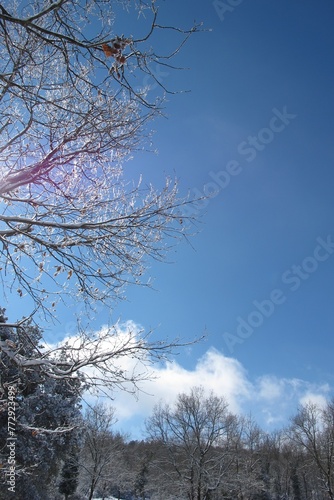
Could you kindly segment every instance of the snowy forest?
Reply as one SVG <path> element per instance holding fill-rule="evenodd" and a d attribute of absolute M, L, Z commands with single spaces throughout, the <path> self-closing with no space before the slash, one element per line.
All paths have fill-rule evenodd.
<path fill-rule="evenodd" d="M 160 338 L 148 332 L 120 331 L 115 323 L 97 331 L 89 326 L 102 310 L 111 310 L 125 295 L 128 286 L 151 288 L 150 261 L 162 262 L 177 243 L 190 238 L 197 229 L 197 200 L 179 193 L 178 179 L 167 176 L 155 187 L 127 168 L 132 155 L 152 149 L 151 122 L 164 114 L 164 104 L 180 91 L 168 87 L 162 75 L 181 70 L 176 57 L 195 36 L 205 36 L 205 27 L 195 21 L 187 26 L 172 25 L 160 19 L 156 1 L 132 0 L 5 0 L 0 5 L 0 285 L 3 294 L 0 305 L 0 499 L 59 500 L 108 499 L 137 500 L 334 500 L 334 400 L 328 399 L 325 406 L 311 403 L 298 407 L 286 428 L 270 433 L 261 429 L 252 416 L 231 413 L 227 400 L 196 385 L 178 394 L 175 404 L 159 401 L 147 421 L 142 440 L 135 440 L 113 427 L 118 418 L 110 397 L 115 389 L 136 393 L 150 376 L 150 365 L 163 362 L 180 349 L 198 343 L 202 338 Z M 80 303 L 75 335 L 50 344 L 45 339 L 49 324 L 63 328 L 60 308 L 74 309 Z M 124 370 L 123 361 L 131 358 L 138 369 Z M 17 318 L 7 317 L 8 304 L 17 311 Z"/>

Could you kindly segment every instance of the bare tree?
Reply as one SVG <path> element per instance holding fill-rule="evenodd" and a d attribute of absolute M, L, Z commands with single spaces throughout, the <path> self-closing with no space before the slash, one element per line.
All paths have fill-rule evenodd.
<path fill-rule="evenodd" d="M 113 432 L 112 426 L 116 421 L 114 408 L 109 407 L 101 403 L 96 403 L 94 406 L 87 409 L 83 423 L 84 427 L 84 443 L 80 455 L 80 460 L 79 465 L 81 472 L 81 481 L 80 488 L 87 499 L 91 500 L 98 487 L 99 488 L 108 492 L 108 487 L 122 471 L 122 449 L 124 445 L 124 440 L 122 436 Z"/>
<path fill-rule="evenodd" d="M 128 185 L 123 176 L 123 164 L 130 154 L 146 145 L 147 122 L 159 113 L 167 90 L 162 82 L 157 80 L 155 68 L 158 64 L 172 69 L 172 60 L 197 26 L 184 30 L 159 24 L 155 2 L 115 0 L 58 0 L 54 2 L 34 0 L 27 2 L 5 0 L 0 6 L 0 190 L 1 204 L 0 227 L 0 262 L 3 290 L 30 297 L 37 306 L 48 313 L 68 291 L 91 306 L 97 301 L 116 299 L 126 283 L 144 283 L 145 257 L 162 259 L 173 238 L 181 236 L 184 226 L 179 209 L 185 201 L 178 198 L 176 182 L 167 178 L 164 188 L 156 190 L 139 179 Z M 117 13 L 122 7 L 138 12 L 137 34 L 116 32 Z M 164 56 L 150 47 L 158 31 L 170 34 L 171 49 Z M 150 92 L 150 82 L 162 92 Z"/>
<path fill-rule="evenodd" d="M 224 445 L 231 429 L 235 422 L 235 417 L 229 413 L 227 401 L 212 394 L 206 396 L 203 388 L 195 387 L 187 394 L 179 394 L 174 408 L 167 405 L 160 405 L 156 407 L 152 415 L 147 422 L 147 428 L 151 439 L 163 444 L 165 452 L 156 463 L 162 474 L 167 477 L 167 491 L 174 491 L 177 498 L 187 498 L 191 500 L 205 500 L 211 498 L 220 487 L 224 487 L 223 482 L 231 461 L 230 453 L 224 451 Z"/>
<path fill-rule="evenodd" d="M 231 460 L 228 473 L 228 477 L 229 493 L 231 497 L 246 500 L 254 498 L 255 495 L 260 493 L 264 490 L 264 485 L 261 479 L 261 462 L 260 451 L 264 436 L 261 430 L 250 415 L 248 416 L 238 416 L 230 427 L 225 446 L 230 452 Z"/>
<path fill-rule="evenodd" d="M 297 414 L 293 419 L 290 431 L 290 435 L 293 441 L 299 445 L 304 451 L 310 470 L 315 468 L 318 472 L 318 488 L 325 493 L 330 500 L 334 500 L 334 401 L 329 401 L 324 408 L 312 403 L 308 403 L 300 408 Z"/>

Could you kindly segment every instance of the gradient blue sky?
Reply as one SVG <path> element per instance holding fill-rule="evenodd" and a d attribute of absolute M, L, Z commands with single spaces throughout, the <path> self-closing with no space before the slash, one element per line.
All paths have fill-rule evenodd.
<path fill-rule="evenodd" d="M 156 291 L 132 287 L 127 293 L 128 300 L 117 306 L 113 313 L 114 319 L 130 320 L 148 330 L 154 327 L 159 338 L 180 336 L 189 339 L 207 334 L 206 340 L 179 353 L 173 366 L 156 368 L 162 379 L 147 390 L 156 397 L 132 402 L 122 395 L 116 404 L 123 425 L 134 423 L 132 416 L 144 417 L 159 397 L 168 397 L 199 382 L 231 398 L 232 408 L 253 412 L 261 425 L 284 425 L 287 418 L 307 396 L 319 401 L 333 395 L 334 308 L 333 139 L 334 105 L 333 25 L 334 5 L 332 1 L 250 0 L 239 1 L 168 0 L 160 2 L 160 21 L 165 24 L 188 26 L 195 20 L 212 30 L 193 37 L 178 57 L 177 64 L 191 68 L 183 72 L 167 71 L 162 77 L 164 85 L 173 89 L 191 89 L 190 93 L 171 96 L 166 108 L 167 118 L 154 121 L 154 144 L 159 154 L 138 154 L 128 166 L 127 175 L 143 173 L 146 181 L 160 182 L 165 174 L 178 175 L 181 192 L 215 194 L 208 202 L 198 208 L 199 219 L 198 234 L 191 239 L 191 245 L 182 242 L 169 256 L 170 264 L 150 263 Z M 71 328 L 71 311 L 61 310 L 62 325 L 50 328 L 49 333 L 60 337 Z M 96 326 L 101 326 L 108 314 L 101 310 Z M 267 308 L 267 317 L 254 305 L 270 300 L 261 306 Z M 247 323 L 240 337 L 240 317 Z"/>

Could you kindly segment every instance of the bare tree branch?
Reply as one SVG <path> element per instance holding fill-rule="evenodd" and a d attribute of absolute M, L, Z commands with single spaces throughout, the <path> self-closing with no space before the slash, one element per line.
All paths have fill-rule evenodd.
<path fill-rule="evenodd" d="M 115 325 L 111 327 L 105 327 L 96 333 L 84 331 L 79 332 L 74 338 L 65 339 L 57 345 L 42 348 L 29 337 L 29 327 L 31 319 L 21 321 L 15 324 L 0 323 L 0 335 L 3 328 L 14 328 L 17 332 L 14 343 L 12 339 L 0 340 L 0 350 L 19 370 L 33 370 L 40 373 L 44 376 L 54 379 L 72 380 L 76 378 L 91 388 L 100 388 L 106 390 L 121 388 L 135 393 L 141 381 L 153 378 L 148 366 L 153 363 L 165 360 L 178 349 L 192 344 L 200 339 L 184 342 L 178 339 L 171 341 L 150 341 L 151 333 L 139 332 L 129 325 L 125 327 L 121 325 Z M 30 355 L 26 354 L 24 347 L 25 342 L 30 342 Z"/>
<path fill-rule="evenodd" d="M 0 112 L 1 118 L 0 141 L 0 263 L 3 287 L 23 297 L 28 296 L 48 315 L 66 292 L 94 307 L 94 301 L 117 299 L 127 283 L 149 283 L 143 279 L 147 258 L 163 259 L 168 249 L 185 231 L 185 218 L 180 215 L 187 200 L 179 198 L 176 181 L 167 179 L 164 187 L 158 190 L 137 180 L 130 184 L 124 179 L 123 168 L 125 160 L 148 141 L 147 122 L 161 112 L 164 95 L 169 90 L 152 69 L 152 64 L 173 67 L 171 61 L 191 35 L 200 28 L 196 25 L 187 30 L 157 23 L 158 13 L 155 3 L 133 2 L 131 7 L 148 15 L 138 21 L 138 31 L 144 34 L 129 33 L 125 35 L 113 32 L 115 6 L 126 7 L 128 2 L 88 0 L 84 3 L 67 0 L 59 0 L 53 3 L 34 1 L 28 4 L 6 1 L 0 7 Z M 174 47 L 163 56 L 149 46 L 155 32 L 162 29 L 171 34 Z M 149 81 L 163 92 L 149 94 Z"/>

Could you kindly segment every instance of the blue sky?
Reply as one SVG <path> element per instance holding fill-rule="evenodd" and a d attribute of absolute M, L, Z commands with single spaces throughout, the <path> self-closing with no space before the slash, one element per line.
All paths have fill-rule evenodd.
<path fill-rule="evenodd" d="M 154 145 L 159 154 L 139 153 L 127 167 L 127 176 L 143 174 L 145 180 L 160 183 L 166 174 L 179 177 L 180 193 L 215 195 L 196 209 L 199 219 L 197 235 L 173 249 L 166 264 L 152 262 L 150 270 L 156 291 L 140 288 L 128 288 L 126 301 L 116 306 L 112 317 L 154 330 L 158 338 L 181 336 L 188 340 L 206 333 L 206 340 L 180 352 L 173 365 L 155 368 L 160 380 L 143 388 L 154 396 L 144 396 L 137 401 L 120 394 L 115 401 L 122 423 L 136 434 L 135 425 L 140 425 L 152 406 L 160 397 L 173 399 L 178 391 L 200 383 L 230 398 L 232 410 L 252 411 L 262 426 L 283 426 L 298 405 L 309 397 L 317 402 L 334 394 L 333 354 L 334 348 L 334 275 L 333 172 L 334 72 L 333 67 L 334 35 L 332 27 L 334 4 L 329 0 L 316 4 L 312 1 L 227 0 L 219 2 L 192 0 L 168 0 L 160 2 L 160 21 L 165 24 L 188 26 L 195 20 L 211 30 L 193 37 L 178 57 L 177 63 L 191 69 L 181 72 L 165 71 L 163 84 L 172 89 L 191 89 L 190 93 L 171 96 L 165 110 L 167 117 L 154 121 Z M 61 336 L 72 329 L 71 311 L 62 309 L 61 324 L 48 329 L 50 336 Z M 107 318 L 107 311 L 101 311 L 96 323 L 98 329 Z M 7 306 L 8 314 L 14 314 L 15 309 Z"/>

